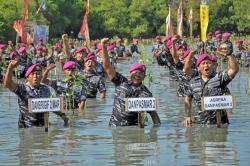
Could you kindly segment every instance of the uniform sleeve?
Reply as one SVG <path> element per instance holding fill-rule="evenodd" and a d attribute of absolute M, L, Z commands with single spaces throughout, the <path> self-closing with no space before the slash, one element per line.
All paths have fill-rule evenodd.
<path fill-rule="evenodd" d="M 100 93 L 105 92 L 106 92 L 106 88 L 105 81 L 103 77 L 101 77 L 99 81 L 99 83 L 98 88 Z"/>
<path fill-rule="evenodd" d="M 14 92 L 18 97 L 23 99 L 25 97 L 26 93 L 26 89 L 24 84 L 17 84 L 17 87 L 15 91 Z"/>
<path fill-rule="evenodd" d="M 233 78 L 230 78 L 227 71 L 227 70 L 219 73 L 219 75 L 220 79 L 219 77 L 222 86 L 226 86 L 230 83 Z"/>
<path fill-rule="evenodd" d="M 127 78 L 120 74 L 121 73 L 116 72 L 115 76 L 114 77 L 111 81 L 112 82 L 116 85 L 114 86 L 119 86 L 120 85 L 124 82 L 128 81 Z"/>
<path fill-rule="evenodd" d="M 55 90 L 57 91 L 57 80 L 49 80 L 48 86 L 50 86 Z"/>
<path fill-rule="evenodd" d="M 193 98 L 193 91 L 191 87 L 191 84 L 189 83 L 186 90 L 186 96 Z"/>

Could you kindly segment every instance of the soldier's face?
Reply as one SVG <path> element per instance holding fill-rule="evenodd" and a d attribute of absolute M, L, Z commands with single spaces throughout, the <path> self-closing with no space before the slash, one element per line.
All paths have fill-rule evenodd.
<path fill-rule="evenodd" d="M 28 77 L 28 82 L 34 87 L 38 86 L 40 83 L 42 76 L 42 72 L 40 71 L 35 71 L 31 73 Z"/>
<path fill-rule="evenodd" d="M 66 78 L 69 77 L 73 76 L 75 73 L 75 68 L 70 68 L 72 69 L 66 69 L 63 71 L 64 75 Z"/>
<path fill-rule="evenodd" d="M 213 70 L 213 66 L 214 67 L 211 61 L 209 60 L 205 60 L 203 61 L 202 61 L 198 68 L 202 76 L 209 77 L 211 74 Z"/>
<path fill-rule="evenodd" d="M 133 84 L 133 85 L 137 86 L 141 85 L 141 84 L 143 81 L 146 75 L 144 74 L 146 73 L 140 70 L 136 70 L 130 73 L 131 80 Z"/>
<path fill-rule="evenodd" d="M 78 53 L 76 56 L 76 60 L 82 62 L 84 60 L 85 54 L 83 53 Z"/>
<path fill-rule="evenodd" d="M 95 62 L 92 60 L 87 60 L 89 61 L 85 62 L 84 67 L 85 65 L 85 70 L 90 71 L 92 71 L 95 65 Z"/>

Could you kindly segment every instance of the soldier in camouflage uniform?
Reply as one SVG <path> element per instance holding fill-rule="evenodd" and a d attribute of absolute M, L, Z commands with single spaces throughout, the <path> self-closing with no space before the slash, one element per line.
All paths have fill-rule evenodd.
<path fill-rule="evenodd" d="M 47 79 L 48 74 L 50 70 L 51 70 L 56 67 L 55 66 L 54 64 L 50 64 L 48 68 L 47 67 L 43 75 L 42 82 L 52 87 L 56 92 L 57 96 L 61 96 L 65 98 L 66 99 L 64 105 L 65 104 L 66 107 L 66 101 L 67 103 L 69 98 L 69 101 L 69 109 L 78 109 L 79 111 L 84 109 L 86 98 L 86 97 L 83 93 L 82 85 L 81 84 L 81 80 L 77 80 L 77 75 L 75 75 L 76 68 L 77 64 L 73 61 L 69 61 L 65 63 L 63 67 L 63 71 L 65 78 L 65 80 L 64 81 L 60 80 L 51 80 Z"/>
<path fill-rule="evenodd" d="M 246 50 L 243 48 L 243 40 L 241 39 L 237 39 L 239 40 L 236 40 L 235 44 L 235 48 L 233 52 L 233 56 L 234 54 L 236 58 L 239 64 L 240 62 L 241 64 L 241 60 L 244 55 L 242 54 L 245 54 Z"/>
<path fill-rule="evenodd" d="M 142 84 L 142 82 L 145 78 L 146 70 L 145 66 L 141 64 L 137 64 L 132 66 L 129 71 L 131 76 L 131 79 L 129 80 L 114 70 L 110 64 L 108 58 L 106 45 L 109 39 L 105 38 L 103 39 L 102 40 L 103 52 L 102 56 L 103 60 L 103 65 L 109 79 L 115 84 L 116 88 L 115 92 L 113 110 L 109 125 L 112 126 L 127 126 L 134 125 L 138 124 L 138 113 L 128 112 L 125 111 L 125 98 L 132 97 L 152 97 L 152 93 L 147 89 L 147 87 Z M 160 120 L 158 115 L 155 111 L 153 112 L 149 112 L 154 124 L 156 125 L 160 125 Z"/>
<path fill-rule="evenodd" d="M 18 61 L 16 60 L 11 60 L 11 61 L 7 69 L 7 70 L 4 81 L 4 85 L 8 88 L 18 96 L 19 111 L 20 111 L 18 124 L 19 128 L 27 128 L 35 126 L 44 126 L 44 113 L 32 113 L 28 112 L 28 99 L 31 98 L 47 98 L 51 97 L 51 93 L 49 88 L 46 85 L 40 84 L 42 74 L 41 71 L 41 66 L 37 64 L 33 65 L 29 67 L 25 75 L 27 79 L 27 83 L 16 83 L 12 81 L 12 75 L 14 68 L 18 65 Z M 65 114 L 60 112 L 56 112 L 56 114 L 60 116 L 64 121 L 66 126 L 67 122 L 68 124 L 68 119 Z"/>
<path fill-rule="evenodd" d="M 236 58 L 230 54 L 229 48 L 224 56 L 228 57 L 229 65 L 230 65 L 229 69 L 225 71 L 215 72 L 213 64 L 211 60 L 210 55 L 206 54 L 201 55 L 198 60 L 196 64 L 200 73 L 200 75 L 194 78 L 190 82 L 189 89 L 185 98 L 185 108 L 186 116 L 184 119 L 184 126 L 187 127 L 192 123 L 207 124 L 217 124 L 216 117 L 216 111 L 220 111 L 221 115 L 221 123 L 229 123 L 227 115 L 226 110 L 221 110 L 207 111 L 202 112 L 201 107 L 201 97 L 206 96 L 217 96 L 225 94 L 227 90 L 227 86 L 233 78 L 234 78 L 238 71 L 238 64 Z M 195 107 L 193 115 L 192 117 L 191 110 L 191 104 L 193 98 Z"/>
<path fill-rule="evenodd" d="M 84 68 L 83 73 L 84 77 L 85 77 L 81 83 L 83 86 L 83 91 L 87 98 L 96 98 L 97 93 L 99 90 L 100 95 L 100 99 L 104 99 L 106 95 L 106 89 L 104 77 L 103 77 L 99 75 L 95 72 L 95 63 L 96 65 L 95 57 L 93 52 L 91 52 L 85 57 L 84 62 Z"/>

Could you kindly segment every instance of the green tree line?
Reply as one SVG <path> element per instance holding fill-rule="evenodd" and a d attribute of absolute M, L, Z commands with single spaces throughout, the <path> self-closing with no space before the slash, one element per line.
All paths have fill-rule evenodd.
<path fill-rule="evenodd" d="M 169 6 L 171 7 L 172 21 L 176 32 L 176 27 L 178 0 L 90 0 L 90 14 L 88 18 L 88 22 L 91 39 L 100 38 L 106 36 L 110 37 L 116 35 L 129 37 L 138 36 L 145 38 L 153 37 L 158 34 L 165 35 L 165 21 L 168 14 Z M 39 24 L 44 24 L 49 26 L 49 37 L 54 38 L 58 37 L 63 33 L 73 34 L 72 36 L 77 37 L 86 8 L 85 3 L 81 0 L 46 0 L 46 10 L 43 10 L 37 14 L 37 10 L 42 0 L 29 0 L 29 21 Z M 229 31 L 237 33 L 250 33 L 250 19 L 249 0 L 210 0 L 209 5 L 209 20 L 210 18 L 208 31 L 213 31 L 218 30 Z M 9 39 L 15 40 L 16 32 L 12 27 L 15 20 L 21 20 L 23 13 L 23 0 L 1 0 L 0 7 L 0 40 L 5 41 Z M 193 8 L 193 30 L 195 34 L 199 33 L 200 24 L 199 19 L 199 4 L 200 0 L 183 0 L 184 34 L 186 37 L 189 33 L 188 14 L 191 7 Z"/>

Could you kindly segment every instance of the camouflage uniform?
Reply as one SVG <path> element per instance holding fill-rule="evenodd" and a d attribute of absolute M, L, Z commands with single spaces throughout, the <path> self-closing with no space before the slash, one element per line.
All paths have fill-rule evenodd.
<path fill-rule="evenodd" d="M 19 120 L 18 124 L 19 128 L 27 128 L 35 126 L 44 126 L 44 113 L 32 113 L 28 112 L 28 99 L 31 98 L 48 98 L 52 95 L 51 94 L 49 87 L 45 85 L 41 84 L 37 87 L 35 88 L 33 87 L 28 83 L 24 84 L 17 84 L 17 87 L 15 91 L 14 92 L 18 97 L 19 110 L 20 112 L 19 116 Z M 62 117 L 63 116 L 65 116 L 65 114 L 60 112 L 54 112 L 57 114 Z"/>
<path fill-rule="evenodd" d="M 190 81 L 189 88 L 186 94 L 187 96 L 191 97 L 194 101 L 194 108 L 195 112 L 194 113 L 194 117 L 195 123 L 206 124 L 216 124 L 216 113 L 217 111 L 221 111 L 222 113 L 222 120 L 221 118 L 222 123 L 229 123 L 228 120 L 226 110 L 219 110 L 207 111 L 202 112 L 201 109 L 201 97 L 208 96 L 217 96 L 230 93 L 227 87 L 226 87 L 230 82 L 232 79 L 228 76 L 227 71 L 222 71 L 224 72 L 217 72 L 219 73 L 214 72 L 211 76 L 209 80 L 205 82 L 201 79 L 201 75 L 194 78 Z"/>
<path fill-rule="evenodd" d="M 84 101 L 86 100 L 86 96 L 83 94 L 83 90 L 81 85 L 75 85 L 74 82 L 69 81 L 53 80 L 49 80 L 49 84 L 48 85 L 50 86 L 56 91 L 57 95 L 57 96 L 61 96 L 65 98 L 67 97 L 65 96 L 71 96 L 69 101 L 72 105 L 71 109 L 72 108 L 74 109 L 78 108 L 78 104 L 82 101 Z M 65 105 L 67 104 L 65 103 L 64 103 Z"/>
<path fill-rule="evenodd" d="M 132 82 L 130 81 L 119 73 L 116 73 L 115 77 L 111 80 L 115 85 L 116 87 L 114 98 L 113 110 L 109 124 L 111 126 L 124 126 L 137 125 L 138 123 L 138 113 L 136 112 L 126 112 L 125 109 L 125 98 L 134 97 L 152 97 L 152 93 L 149 91 L 147 87 L 142 84 L 141 85 L 137 87 L 132 85 Z"/>
<path fill-rule="evenodd" d="M 162 53 L 160 55 L 156 57 L 157 63 L 161 66 L 167 66 L 169 69 L 169 74 L 170 80 L 176 80 L 176 76 L 174 70 L 175 66 L 174 68 L 174 61 L 170 52 L 168 49 L 164 49 Z"/>
<path fill-rule="evenodd" d="M 125 46 L 123 45 L 119 45 L 121 46 L 116 46 L 114 49 L 116 53 L 117 56 L 119 57 L 123 57 L 123 56 L 125 52 Z"/>
<path fill-rule="evenodd" d="M 84 70 L 84 74 L 85 78 L 82 83 L 83 87 L 83 92 L 84 90 L 83 94 L 85 94 L 87 98 L 95 98 L 97 94 L 97 92 L 101 93 L 106 92 L 106 88 L 104 79 L 103 77 L 98 75 L 95 73 L 86 73 Z"/>

